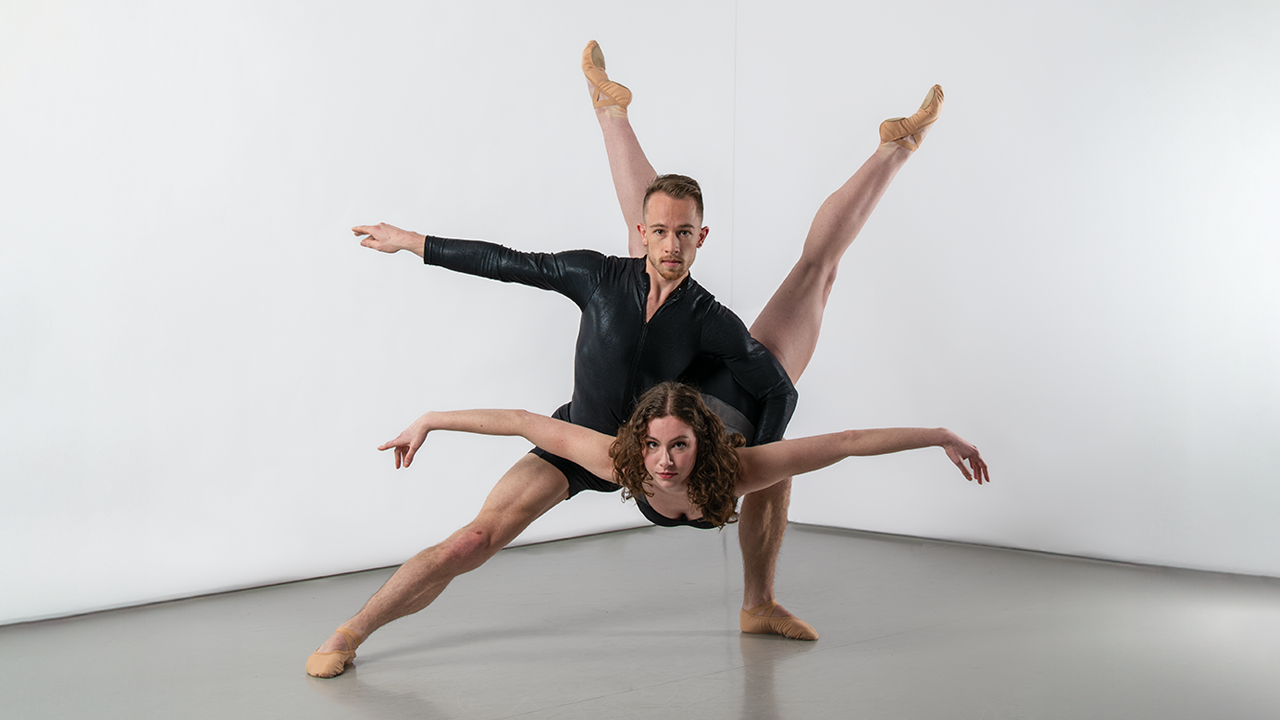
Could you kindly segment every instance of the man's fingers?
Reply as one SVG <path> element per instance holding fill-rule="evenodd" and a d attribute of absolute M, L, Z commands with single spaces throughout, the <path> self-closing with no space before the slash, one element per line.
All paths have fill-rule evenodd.
<path fill-rule="evenodd" d="M 980 484 L 990 482 L 989 474 L 985 462 L 978 458 L 974 458 L 971 462 L 975 475 L 978 479 Z"/>

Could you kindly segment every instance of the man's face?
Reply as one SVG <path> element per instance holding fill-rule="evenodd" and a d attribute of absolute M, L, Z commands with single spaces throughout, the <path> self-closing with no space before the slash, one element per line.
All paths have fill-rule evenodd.
<path fill-rule="evenodd" d="M 697 252 L 705 240 L 709 229 L 701 226 L 696 203 L 693 199 L 677 200 L 664 193 L 654 193 L 649 199 L 643 223 L 639 228 L 647 250 L 647 262 L 663 279 L 671 281 L 679 280 L 688 274 Z"/>

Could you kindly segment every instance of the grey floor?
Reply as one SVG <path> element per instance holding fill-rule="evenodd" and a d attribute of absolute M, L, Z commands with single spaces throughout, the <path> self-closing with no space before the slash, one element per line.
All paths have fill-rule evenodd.
<path fill-rule="evenodd" d="M 784 602 L 823 633 L 816 644 L 739 634 L 736 621 L 741 583 L 735 533 L 649 528 L 505 550 L 481 570 L 461 578 L 427 611 L 390 625 L 363 644 L 354 668 L 332 681 L 307 677 L 302 669 L 306 656 L 386 579 L 388 569 L 53 621 L 0 627 L 0 717 L 9 718 L 1001 718 L 1280 718 L 1280 580 L 1109 564 L 1055 556 L 795 525 L 789 531 L 780 578 Z"/>

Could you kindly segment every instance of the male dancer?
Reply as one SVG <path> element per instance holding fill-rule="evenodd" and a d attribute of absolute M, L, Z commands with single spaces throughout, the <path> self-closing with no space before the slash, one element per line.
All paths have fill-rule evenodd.
<path fill-rule="evenodd" d="M 689 358 L 687 330 L 674 345 L 654 344 L 646 334 L 670 319 L 707 325 L 715 331 L 696 334 L 708 352 L 725 360 L 739 382 L 765 403 L 755 440 L 779 437 L 795 397 L 789 382 L 780 386 L 767 366 L 778 364 L 733 329 L 742 325 L 688 277 L 688 269 L 706 236 L 699 193 L 682 189 L 684 178 L 667 187 L 647 193 L 641 207 L 643 222 L 636 226 L 646 257 L 630 262 L 583 251 L 553 255 L 526 255 L 490 245 L 429 238 L 385 225 L 356 227 L 364 246 L 390 253 L 408 248 L 427 262 L 500 279 L 526 282 L 565 293 L 583 306 L 579 362 L 586 332 L 597 322 L 625 318 L 640 329 L 642 341 L 629 348 L 630 361 L 620 365 L 633 370 L 618 388 L 584 385 L 591 372 L 576 372 L 574 401 L 557 415 L 611 434 L 625 416 L 637 384 L 679 377 L 680 364 Z M 478 567 L 540 515 L 581 489 L 610 489 L 611 484 L 546 453 L 537 451 L 518 462 L 498 483 L 475 520 L 441 544 L 422 552 L 405 564 L 354 618 L 345 623 L 307 662 L 310 674 L 327 677 L 341 673 L 361 640 L 386 622 L 422 609 L 436 597 L 454 576 Z M 936 118 L 943 98 L 937 87 L 915 116 L 887 121 L 881 128 L 882 145 L 853 178 L 822 206 L 806 240 L 801 260 L 757 321 L 760 330 L 783 354 L 784 377 L 797 378 L 813 352 L 824 306 L 840 259 L 891 180 Z M 779 502 L 756 513 L 753 525 L 744 503 L 741 526 L 746 577 L 742 629 L 749 632 L 772 632 L 813 640 L 817 633 L 775 603 L 772 592 L 773 565 L 786 521 L 786 487 Z M 620 283 L 624 287 L 613 311 L 581 302 L 587 289 Z M 663 368 L 653 371 L 643 369 L 646 348 L 679 349 Z M 617 146 L 602 114 L 611 163 L 618 182 Z M 652 173 L 627 126 L 631 146 L 621 150 Z M 607 348 L 612 338 L 607 334 L 585 344 Z M 581 397 L 593 396 L 606 405 L 578 404 Z M 622 412 L 609 407 L 621 397 L 628 402 Z M 593 98 L 614 83 L 593 85 Z M 597 270 L 582 271 L 582 263 L 601 262 Z M 596 107 L 616 112 L 605 97 Z M 587 71 L 594 43 L 583 54 Z M 596 424 L 607 420 L 612 426 L 605 430 Z"/>

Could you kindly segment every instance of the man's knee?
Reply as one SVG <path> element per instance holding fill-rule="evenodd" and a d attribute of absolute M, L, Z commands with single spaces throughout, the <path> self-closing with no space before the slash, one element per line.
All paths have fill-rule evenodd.
<path fill-rule="evenodd" d="M 458 572 L 466 572 L 478 568 L 502 547 L 496 546 L 497 540 L 494 530 L 482 523 L 474 522 L 448 538 L 441 547 L 445 562 L 456 568 Z"/>

